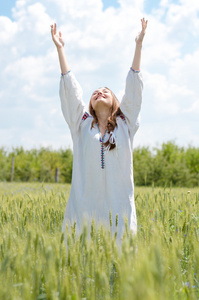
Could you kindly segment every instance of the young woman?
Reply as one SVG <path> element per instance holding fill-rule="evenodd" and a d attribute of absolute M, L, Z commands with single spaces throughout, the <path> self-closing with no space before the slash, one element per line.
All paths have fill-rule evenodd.
<path fill-rule="evenodd" d="M 133 62 L 127 76 L 125 92 L 122 100 L 120 104 L 116 97 L 110 89 L 106 87 L 101 87 L 94 91 L 91 97 L 89 105 L 89 112 L 86 108 L 82 99 L 82 90 L 74 75 L 70 69 L 64 51 L 64 43 L 61 32 L 57 33 L 56 24 L 51 25 L 51 30 L 52 38 L 57 48 L 61 71 L 60 94 L 62 111 L 71 133 L 73 141 L 73 165 L 72 182 L 70 196 L 67 203 L 66 208 L 63 226 L 64 231 L 67 224 L 69 229 L 75 222 L 78 232 L 81 232 L 82 226 L 85 221 L 89 227 L 93 220 L 98 224 L 109 225 L 109 217 L 111 211 L 112 219 L 112 230 L 115 231 L 115 223 L 116 215 L 118 215 L 118 236 L 122 237 L 126 219 L 130 230 L 135 234 L 137 230 L 137 223 L 134 199 L 133 166 L 133 142 L 134 136 L 139 126 L 139 114 L 141 106 L 143 82 L 140 72 L 140 67 L 142 43 L 147 25 L 147 21 L 143 18 L 141 21 L 142 29 L 136 38 L 136 47 Z"/>

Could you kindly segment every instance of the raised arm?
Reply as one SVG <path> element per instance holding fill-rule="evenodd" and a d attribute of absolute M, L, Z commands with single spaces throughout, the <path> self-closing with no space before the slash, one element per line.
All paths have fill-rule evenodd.
<path fill-rule="evenodd" d="M 140 33 L 138 35 L 135 40 L 136 41 L 136 45 L 134 57 L 132 65 L 132 69 L 136 71 L 138 71 L 140 70 L 141 58 L 141 54 L 142 44 L 145 33 L 147 26 L 148 21 L 143 18 L 142 20 L 141 18 L 142 29 Z"/>
<path fill-rule="evenodd" d="M 60 63 L 61 73 L 64 74 L 70 71 L 70 70 L 66 57 L 64 50 L 64 43 L 61 32 L 57 33 L 57 27 L 56 23 L 53 25 L 51 25 L 51 31 L 52 39 L 57 49 L 58 53 L 59 61 Z"/>
<path fill-rule="evenodd" d="M 143 85 L 141 73 L 139 73 L 140 69 L 141 55 L 142 43 L 147 25 L 147 20 L 146 22 L 144 18 L 141 20 L 142 24 L 142 31 L 138 35 L 135 40 L 136 41 L 136 45 L 134 57 L 131 69 L 128 73 L 126 80 L 125 94 L 122 99 L 120 107 L 126 119 L 127 124 L 129 129 L 131 142 L 133 142 L 134 135 L 137 130 L 139 126 L 139 114 L 141 107 L 142 97 L 142 93 Z"/>
<path fill-rule="evenodd" d="M 57 49 L 60 65 L 62 75 L 60 82 L 60 91 L 59 91 L 61 102 L 61 106 L 64 117 L 71 131 L 73 137 L 76 132 L 77 134 L 83 116 L 85 112 L 85 106 L 82 99 L 82 91 L 81 87 L 72 72 L 69 72 L 70 70 L 65 54 L 64 49 L 64 43 L 61 32 L 57 33 L 57 28 L 56 23 L 53 25 L 51 25 L 51 33 L 53 41 Z"/>

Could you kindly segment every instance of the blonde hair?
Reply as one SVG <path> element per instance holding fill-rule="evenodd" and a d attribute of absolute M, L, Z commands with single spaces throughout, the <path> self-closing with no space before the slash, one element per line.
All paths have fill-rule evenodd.
<path fill-rule="evenodd" d="M 113 139 L 112 134 L 114 130 L 117 125 L 116 118 L 122 114 L 121 110 L 120 109 L 120 104 L 116 96 L 115 95 L 109 88 L 105 87 L 107 89 L 111 92 L 113 99 L 113 104 L 111 110 L 111 116 L 108 118 L 107 123 L 106 129 L 107 131 L 110 135 L 109 139 L 104 144 L 107 149 L 109 149 L 109 151 L 115 148 L 116 146 L 116 142 L 114 138 Z M 89 111 L 92 116 L 93 116 L 93 120 L 91 124 L 91 128 L 95 127 L 94 126 L 94 124 L 98 124 L 98 120 L 95 112 L 93 108 L 90 99 L 89 107 Z"/>

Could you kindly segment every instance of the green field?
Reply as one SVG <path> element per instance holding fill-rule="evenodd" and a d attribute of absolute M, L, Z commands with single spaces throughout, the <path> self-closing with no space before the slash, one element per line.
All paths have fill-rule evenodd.
<path fill-rule="evenodd" d="M 94 225 L 91 229 L 85 227 L 81 236 L 77 239 L 73 233 L 69 238 L 67 252 L 61 231 L 65 208 L 70 190 L 70 184 L 8 183 L 0 183 L 0 299 L 72 299 L 138 299 L 142 300 L 179 299 L 199 299 L 199 188 L 192 189 L 182 188 L 135 188 L 135 196 L 138 224 L 138 231 L 137 236 L 133 238 L 126 229 L 121 246 L 116 243 L 114 235 L 102 228 L 96 232 Z M 87 239 L 87 232 L 90 232 L 91 238 Z"/>

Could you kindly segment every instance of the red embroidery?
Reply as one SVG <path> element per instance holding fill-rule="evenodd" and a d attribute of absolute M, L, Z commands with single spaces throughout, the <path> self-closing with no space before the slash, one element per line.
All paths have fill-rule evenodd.
<path fill-rule="evenodd" d="M 86 120 L 89 116 L 90 115 L 86 112 L 85 112 L 82 118 L 82 120 Z"/>
<path fill-rule="evenodd" d="M 126 120 L 124 115 L 122 114 L 121 113 L 120 118 L 125 121 Z"/>

